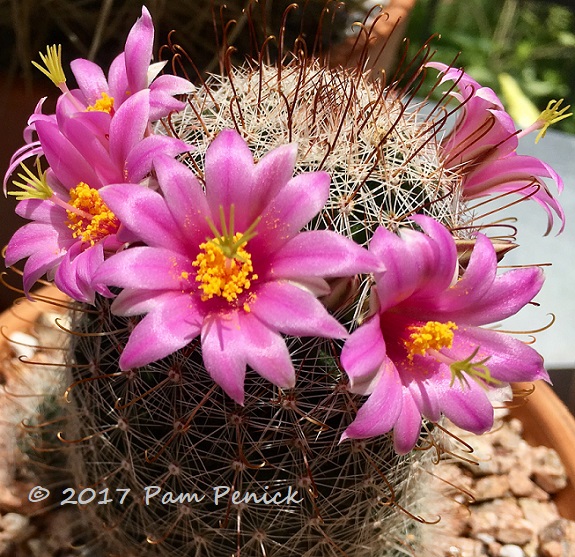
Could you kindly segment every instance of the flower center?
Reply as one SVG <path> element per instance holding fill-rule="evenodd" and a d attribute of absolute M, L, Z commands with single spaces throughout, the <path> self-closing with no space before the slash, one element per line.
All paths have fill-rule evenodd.
<path fill-rule="evenodd" d="M 109 209 L 100 196 L 97 190 L 89 187 L 86 183 L 80 182 L 75 188 L 70 189 L 70 197 L 69 206 L 75 210 L 67 210 L 68 221 L 66 223 L 71 230 L 74 238 L 79 238 L 84 242 L 89 242 L 92 246 L 97 242 L 109 235 L 117 232 L 120 223 L 114 213 Z"/>
<path fill-rule="evenodd" d="M 104 112 L 111 113 L 114 106 L 114 98 L 109 96 L 106 92 L 102 92 L 101 95 L 102 98 L 97 100 L 93 105 L 89 105 L 86 110 L 89 111 L 99 111 Z"/>
<path fill-rule="evenodd" d="M 408 351 L 408 358 L 411 362 L 416 354 L 423 356 L 430 350 L 439 350 L 446 347 L 451 349 L 454 335 L 453 330 L 457 328 L 456 324 L 450 321 L 446 323 L 442 323 L 437 321 L 429 321 L 421 326 L 413 326 L 408 329 L 413 331 L 410 335 L 409 340 L 405 340 L 405 345 Z"/>
<path fill-rule="evenodd" d="M 213 238 L 199 245 L 201 251 L 191 265 L 198 268 L 195 280 L 199 283 L 199 287 L 203 292 L 201 300 L 206 301 L 216 296 L 220 296 L 230 302 L 234 302 L 242 292 L 249 289 L 252 281 L 257 279 L 258 275 L 253 273 L 252 256 L 246 249 L 247 242 L 257 235 L 256 227 L 259 222 L 259 217 L 252 223 L 244 233 L 234 233 L 235 207 L 232 203 L 229 209 L 229 222 L 226 222 L 224 208 L 220 205 L 220 219 L 221 233 L 208 217 L 208 225 L 214 234 Z M 247 300 L 243 306 L 244 311 L 250 312 Z M 182 273 L 182 278 L 187 279 L 188 272 Z M 253 293 L 250 297 L 251 302 L 256 298 Z"/>
<path fill-rule="evenodd" d="M 208 300 L 215 296 L 219 296 L 230 302 L 235 301 L 240 294 L 251 287 L 251 282 L 259 277 L 253 273 L 253 268 L 251 255 L 245 248 L 247 242 L 243 242 L 236 246 L 231 257 L 227 254 L 225 238 L 219 237 L 200 244 L 201 251 L 192 264 L 198 271 L 195 279 L 203 293 L 201 297 L 202 301 Z M 237 233 L 232 237 L 235 242 L 241 241 L 243 237 L 242 233 Z"/>

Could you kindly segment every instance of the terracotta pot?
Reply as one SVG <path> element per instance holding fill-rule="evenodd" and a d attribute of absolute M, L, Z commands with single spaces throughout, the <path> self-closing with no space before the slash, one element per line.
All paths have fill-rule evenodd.
<path fill-rule="evenodd" d="M 563 517 L 575 520 L 575 418 L 548 385 L 539 380 L 533 393 L 516 408 L 512 409 L 512 415 L 521 420 L 524 426 L 524 437 L 530 444 L 547 446 L 556 449 L 565 467 L 569 480 L 568 486 L 555 496 L 555 501 Z M 55 287 L 44 287 L 37 292 L 37 301 L 22 300 L 13 307 L 0 315 L 0 328 L 3 334 L 0 338 L 0 355 L 7 350 L 5 336 L 14 330 L 26 331 L 31 329 L 35 320 L 42 311 L 54 311 L 54 306 L 42 301 L 51 298 L 62 302 L 66 299 Z M 532 384 L 517 384 L 518 388 L 532 390 Z M 0 368 L 0 378 L 3 373 Z"/>

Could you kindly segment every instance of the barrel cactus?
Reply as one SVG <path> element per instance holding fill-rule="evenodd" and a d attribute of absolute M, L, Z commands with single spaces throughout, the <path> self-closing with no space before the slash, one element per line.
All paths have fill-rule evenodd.
<path fill-rule="evenodd" d="M 497 261 L 513 244 L 484 236 L 480 216 L 469 207 L 474 198 L 501 195 L 534 200 L 563 222 L 563 212 L 544 179 L 562 182 L 547 164 L 516 154 L 517 132 L 496 96 L 458 69 L 436 64 L 426 54 L 407 83 L 386 84 L 360 67 L 334 69 L 306 54 L 299 41 L 274 63 L 266 62 L 266 41 L 257 61 L 233 67 L 224 53 L 224 73 L 194 84 L 186 78 L 161 74 L 163 64 L 151 64 L 153 25 L 145 7 L 108 75 L 92 62 L 77 59 L 70 65 L 79 87 L 69 91 L 56 47 L 49 48 L 41 68 L 61 90 L 55 114 L 43 114 L 41 102 L 28 123 L 25 146 L 14 155 L 5 181 L 23 165 L 16 181 L 17 212 L 31 221 L 15 233 L 6 250 L 7 266 L 26 259 L 23 273 L 25 294 L 44 275 L 69 297 L 69 334 L 65 371 L 53 442 L 64 451 L 73 489 L 64 495 L 82 507 L 82 541 L 93 555 L 293 557 L 400 555 L 420 551 L 421 531 L 437 517 L 419 504 L 424 485 L 417 473 L 445 449 L 443 416 L 479 435 L 493 427 L 493 402 L 510 396 L 510 382 L 548 379 L 537 351 L 508 334 L 480 327 L 516 313 L 536 295 L 544 282 L 540 268 L 527 268 L 497 273 Z M 439 103 L 414 102 L 410 87 L 425 73 L 438 72 L 446 93 Z M 559 115 L 551 110 L 534 126 L 540 130 Z M 448 112 L 454 113 L 455 125 L 447 132 Z"/>

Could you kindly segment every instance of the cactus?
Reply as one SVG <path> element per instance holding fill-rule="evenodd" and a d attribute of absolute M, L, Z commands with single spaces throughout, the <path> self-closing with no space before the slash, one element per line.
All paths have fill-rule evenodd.
<path fill-rule="evenodd" d="M 68 383 L 75 415 L 66 441 L 86 439 L 73 445 L 72 463 L 77 486 L 92 486 L 117 500 L 123 489 L 131 489 L 123 504 L 87 505 L 91 524 L 109 524 L 105 536 L 112 552 L 157 555 L 361 556 L 402 554 L 419 520 L 409 508 L 406 486 L 413 481 L 413 463 L 427 457 L 418 452 L 403 457 L 394 453 L 389 437 L 338 443 L 361 401 L 345 389 L 346 379 L 338 363 L 340 344 L 321 338 L 288 339 L 288 348 L 298 376 L 296 389 L 284 393 L 253 372 L 247 372 L 245 405 L 239 406 L 214 386 L 202 363 L 201 348 L 194 342 L 164 359 L 126 374 L 119 372 L 117 362 L 134 320 L 111 315 L 109 298 L 98 297 L 97 309 L 85 308 L 75 312 Z M 256 158 L 291 140 L 298 144 L 297 172 L 325 169 L 333 179 L 329 200 L 312 227 L 334 229 L 363 243 L 379 224 L 392 227 L 422 206 L 446 223 L 461 222 L 459 201 L 445 195 L 457 187 L 456 174 L 439 172 L 442 159 L 429 124 L 417 122 L 417 114 L 405 112 L 393 91 L 386 91 L 377 109 L 369 113 L 372 100 L 383 95 L 380 84 L 350 70 L 330 70 L 316 62 L 295 59 L 288 65 L 237 68 L 232 78 L 215 77 L 192 93 L 189 106 L 170 120 L 177 136 L 197 148 L 186 163 L 199 169 L 212 138 L 239 118 Z M 345 297 L 331 301 L 341 320 L 350 323 L 364 316 L 370 281 L 354 279 L 351 294 L 346 282 Z M 259 498 L 268 494 L 270 503 L 241 500 L 247 493 Z M 230 493 L 239 492 L 240 504 L 230 504 Z M 190 494 L 191 501 L 175 502 L 181 493 Z M 383 146 L 378 145 L 385 133 L 389 134 Z M 374 164 L 385 157 L 386 166 Z"/>
<path fill-rule="evenodd" d="M 436 519 L 432 509 L 419 509 L 419 491 L 425 487 L 419 474 L 442 449 L 443 428 L 429 415 L 413 447 L 398 442 L 399 416 L 392 436 L 360 433 L 369 405 L 363 396 L 376 391 L 357 387 L 353 358 L 337 335 L 283 335 L 295 375 L 295 386 L 284 387 L 262 376 L 256 365 L 247 369 L 241 400 L 211 378 L 203 353 L 203 336 L 142 365 L 119 365 L 144 311 L 118 311 L 114 296 L 122 284 L 106 279 L 125 242 L 138 241 L 126 218 L 129 236 L 121 236 L 113 193 L 117 179 L 102 183 L 102 198 L 83 181 L 71 190 L 64 225 L 73 231 L 73 241 L 86 252 L 102 243 L 106 254 L 120 251 L 102 263 L 93 283 L 55 273 L 57 284 L 77 301 L 71 303 L 64 404 L 65 425 L 48 422 L 66 456 L 84 530 L 82 540 L 92 555 L 281 557 L 390 556 L 421 554 L 422 528 Z M 302 54 L 296 41 L 294 51 L 272 64 L 264 63 L 265 43 L 258 61 L 233 68 L 224 58 L 225 75 L 213 76 L 197 87 L 179 80 L 177 92 L 188 93 L 186 104 L 152 97 L 167 82 L 134 92 L 119 103 L 106 93 L 96 103 L 87 98 L 88 110 L 109 111 L 112 122 L 125 120 L 129 110 L 140 110 L 140 99 L 148 99 L 162 119 L 141 129 L 160 142 L 163 159 L 178 155 L 182 166 L 205 182 L 205 157 L 217 137 L 235 128 L 257 161 L 286 144 L 297 143 L 296 176 L 331 176 L 328 199 L 306 230 L 332 232 L 363 254 L 385 234 L 410 226 L 415 234 L 455 250 L 448 228 L 463 246 L 474 245 L 494 259 L 482 264 L 494 272 L 495 248 L 482 236 L 475 240 L 479 217 L 468 207 L 473 176 L 490 157 L 477 158 L 472 149 L 491 139 L 488 132 L 467 142 L 444 128 L 447 118 L 443 100 L 423 116 L 424 103 L 413 103 L 410 90 L 426 70 L 428 55 L 419 61 L 406 87 L 397 83 L 386 86 L 361 68 L 333 69 Z M 325 307 L 356 339 L 381 314 L 375 292 L 382 271 L 374 266 L 371 273 L 361 271 L 328 278 L 330 288 L 319 297 Z M 495 366 L 492 371 L 478 347 L 448 361 L 454 391 L 471 393 L 484 412 L 484 390 L 504 390 L 510 380 Z M 457 325 L 428 316 L 401 341 L 408 365 L 429 358 L 445 362 Z M 26 170 L 18 195 L 28 209 L 57 198 L 46 126 L 40 117 L 36 125 L 43 151 L 33 144 L 14 158 L 10 172 L 27 156 L 45 153 L 52 174 Z M 163 185 L 161 165 L 138 171 L 112 123 L 109 131 L 111 159 L 125 155 L 124 182 L 150 184 L 152 191 Z M 525 360 L 533 364 L 522 378 L 545 378 L 534 350 L 525 347 Z M 461 256 L 460 280 L 467 285 L 478 263 Z M 539 270 L 527 270 L 524 279 L 529 296 L 540 287 Z M 5 256 L 10 264 L 23 258 L 16 235 Z M 67 98 L 68 92 L 62 78 L 46 71 Z M 25 268 L 25 289 L 40 275 Z M 562 214 L 550 193 L 542 203 Z M 395 316 L 409 305 L 409 293 L 398 303 Z M 535 183 L 530 175 L 525 198 L 545 195 L 530 192 Z M 487 147 L 496 159 L 502 142 L 493 142 Z M 248 314 L 254 298 L 245 298 L 244 311 Z M 485 428 L 482 415 L 479 425 L 467 425 L 472 431 Z M 226 242 L 227 232 L 221 229 L 215 240 Z M 449 68 L 442 68 L 446 79 L 454 79 Z M 126 45 L 126 64 L 134 57 Z M 233 261 L 245 262 L 234 250 Z M 176 271 L 187 281 L 189 271 Z M 437 338 L 424 337 L 432 328 Z M 469 84 L 463 73 L 460 88 Z M 81 205 L 94 198 L 94 206 Z M 457 145 L 446 151 L 449 140 Z M 234 232 L 231 208 L 230 234 Z"/>

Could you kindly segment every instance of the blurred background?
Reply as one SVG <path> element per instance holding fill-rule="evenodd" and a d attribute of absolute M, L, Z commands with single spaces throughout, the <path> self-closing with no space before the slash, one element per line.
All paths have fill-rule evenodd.
<path fill-rule="evenodd" d="M 433 35 L 432 46 L 436 51 L 435 60 L 464 67 L 477 81 L 495 90 L 520 128 L 530 125 L 550 99 L 566 98 L 565 104 L 575 104 L 575 10 L 573 0 L 385 0 L 381 2 L 391 14 L 388 30 L 401 17 L 400 31 L 394 34 L 384 63 L 391 72 L 395 60 L 407 49 L 407 58 L 415 56 L 421 45 Z M 52 111 L 57 92 L 52 84 L 30 64 L 48 44 L 62 44 L 65 69 L 71 59 L 82 57 L 94 60 L 106 68 L 123 46 L 127 32 L 141 12 L 142 0 L 0 0 L 0 175 L 4 175 L 10 156 L 23 144 L 22 131 L 39 98 L 48 95 L 45 111 Z M 530 206 L 520 215 L 524 246 L 510 255 L 510 262 L 551 263 L 541 311 L 535 318 L 536 323 L 544 325 L 548 311 L 557 311 L 557 323 L 549 330 L 539 334 L 536 346 L 545 357 L 558 393 L 575 412 L 575 351 L 572 347 L 575 336 L 575 280 L 573 223 L 575 219 L 575 117 L 560 122 L 536 148 L 531 136 L 522 142 L 523 153 L 536 155 L 555 168 L 565 178 L 566 191 L 562 199 L 569 219 L 566 230 L 559 238 L 542 238 L 544 226 Z M 228 36 L 241 52 L 249 52 L 252 40 L 242 10 L 250 2 L 242 0 L 147 0 L 146 4 L 156 22 L 156 50 L 166 42 L 170 30 L 178 30 L 174 39 L 186 49 L 201 70 L 218 71 L 217 52 L 220 46 L 212 20 L 219 20 L 220 6 L 226 3 L 225 19 L 238 19 Z M 353 19 L 361 19 L 377 2 L 373 0 L 349 0 L 343 3 L 332 1 L 332 15 L 324 27 L 322 48 L 344 42 L 351 33 Z M 304 8 L 293 22 L 285 43 L 290 45 L 300 32 L 312 38 L 325 0 L 300 0 Z M 14 200 L 0 196 L 0 246 L 5 246 L 15 229 L 23 223 L 14 214 Z M 277 29 L 289 0 L 259 0 L 261 28 Z M 18 295 L 0 286 L 0 311 Z M 533 327 L 533 317 L 521 317 L 516 323 L 517 331 Z M 400 41 L 405 34 L 409 44 Z M 346 9 L 334 9 L 344 3 Z"/>

